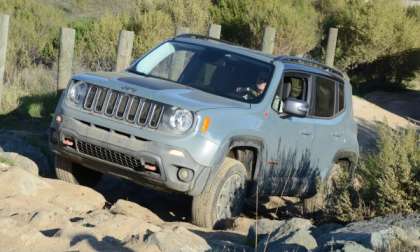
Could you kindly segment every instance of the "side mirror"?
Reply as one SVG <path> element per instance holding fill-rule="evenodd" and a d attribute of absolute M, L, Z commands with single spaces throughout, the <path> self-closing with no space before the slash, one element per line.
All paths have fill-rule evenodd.
<path fill-rule="evenodd" d="M 287 114 L 296 116 L 305 117 L 307 114 L 309 110 L 309 104 L 305 101 L 300 100 L 293 98 L 288 98 L 283 104 L 283 112 Z"/>

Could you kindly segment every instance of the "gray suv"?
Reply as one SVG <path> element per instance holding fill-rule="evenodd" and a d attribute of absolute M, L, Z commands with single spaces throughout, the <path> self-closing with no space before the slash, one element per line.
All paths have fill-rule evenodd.
<path fill-rule="evenodd" d="M 162 43 L 137 60 L 124 72 L 83 73 L 72 77 L 58 104 L 50 130 L 50 142 L 55 155 L 55 168 L 58 178 L 73 183 L 94 186 L 104 173 L 119 176 L 156 189 L 187 194 L 193 197 L 192 210 L 192 219 L 195 224 L 212 228 L 218 221 L 240 214 L 245 198 L 251 198 L 258 190 L 259 195 L 287 195 L 310 199 L 317 198 L 327 199 L 333 192 L 333 180 L 338 172 L 346 169 L 350 171 L 354 168 L 358 158 L 357 126 L 352 115 L 352 90 L 347 76 L 337 70 L 309 60 L 293 57 L 276 57 L 199 35 L 188 34 L 175 37 Z M 327 185 L 328 190 L 324 190 L 322 185 Z"/>

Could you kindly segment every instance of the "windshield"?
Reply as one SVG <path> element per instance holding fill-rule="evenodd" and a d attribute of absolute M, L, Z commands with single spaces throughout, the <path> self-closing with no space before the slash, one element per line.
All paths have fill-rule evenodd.
<path fill-rule="evenodd" d="M 271 77 L 273 69 L 272 65 L 251 58 L 226 51 L 209 47 L 176 42 L 171 41 L 163 44 L 147 55 L 137 63 L 131 71 L 150 77 L 165 79 L 184 85 L 217 95 L 233 99 L 250 103 L 256 103 L 260 101 L 268 87 Z"/>

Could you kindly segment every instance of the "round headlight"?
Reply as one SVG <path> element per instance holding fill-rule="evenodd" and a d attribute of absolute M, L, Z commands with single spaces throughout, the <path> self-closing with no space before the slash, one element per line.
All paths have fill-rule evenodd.
<path fill-rule="evenodd" d="M 191 127 L 193 123 L 193 116 L 191 112 L 187 110 L 183 109 L 177 109 L 171 116 L 169 120 L 169 125 L 174 129 L 184 132 L 191 128 Z"/>
<path fill-rule="evenodd" d="M 85 82 L 77 82 L 75 83 L 69 87 L 68 94 L 69 99 L 76 104 L 78 104 L 82 103 L 85 97 L 87 92 L 88 86 Z"/>

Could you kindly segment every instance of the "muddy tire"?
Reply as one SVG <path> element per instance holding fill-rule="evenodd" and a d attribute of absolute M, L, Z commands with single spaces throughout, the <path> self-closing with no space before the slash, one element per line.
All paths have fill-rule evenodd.
<path fill-rule="evenodd" d="M 311 214 L 319 211 L 324 210 L 333 203 L 335 196 L 339 189 L 346 185 L 343 184 L 343 176 L 344 172 L 349 172 L 349 166 L 347 162 L 342 161 L 334 164 L 327 179 L 317 184 L 317 193 L 313 196 L 309 198 L 303 200 L 303 210 L 305 214 Z M 350 184 L 352 179 L 348 178 L 348 181 L 344 182 Z"/>
<path fill-rule="evenodd" d="M 73 163 L 70 161 L 57 155 L 55 157 L 55 171 L 58 179 L 74 184 L 92 187 L 96 186 L 99 182 L 102 176 L 102 174 L 96 171 L 89 169 L 77 164 Z"/>
<path fill-rule="evenodd" d="M 240 162 L 231 158 L 226 157 L 217 173 L 210 183 L 208 183 L 202 194 L 194 197 L 192 205 L 192 222 L 197 225 L 203 227 L 212 228 L 216 225 L 217 226 L 222 220 L 237 216 L 241 213 L 244 205 L 246 193 L 246 182 L 247 172 L 243 164 Z"/>

